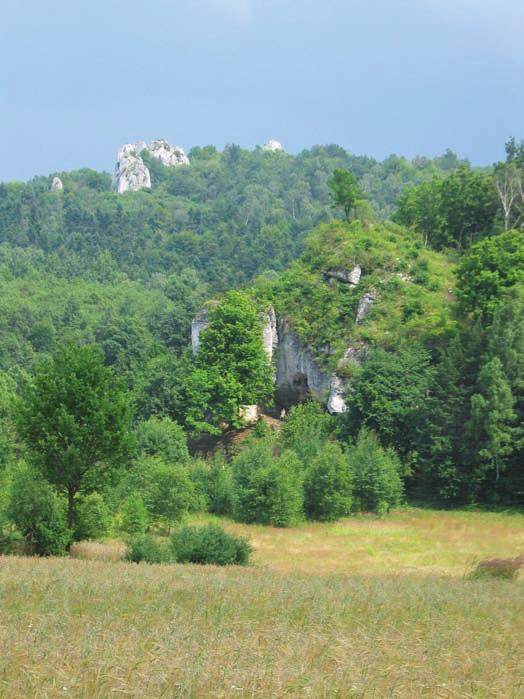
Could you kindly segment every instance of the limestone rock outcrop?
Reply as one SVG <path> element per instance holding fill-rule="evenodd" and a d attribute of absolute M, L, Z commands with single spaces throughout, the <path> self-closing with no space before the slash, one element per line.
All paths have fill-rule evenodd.
<path fill-rule="evenodd" d="M 265 315 L 265 321 L 263 331 L 263 340 L 264 348 L 270 360 L 272 359 L 279 343 L 278 335 L 277 320 L 274 308 L 270 306 Z"/>
<path fill-rule="evenodd" d="M 119 150 L 113 178 L 113 190 L 120 194 L 130 191 L 132 192 L 147 188 L 151 188 L 151 179 L 149 170 L 144 163 L 137 149 L 137 144 L 126 144 Z"/>
<path fill-rule="evenodd" d="M 359 284 L 362 273 L 362 268 L 357 264 L 351 271 L 345 270 L 328 270 L 323 274 L 329 279 L 334 279 L 341 282 L 348 284 L 351 286 L 356 286 Z"/>
<path fill-rule="evenodd" d="M 174 167 L 182 165 L 189 165 L 190 163 L 189 159 L 184 151 L 181 147 L 172 145 L 168 141 L 161 139 L 153 140 L 150 145 L 144 148 L 149 154 L 158 159 L 167 167 Z"/>
<path fill-rule="evenodd" d="M 276 378 L 277 399 L 280 404 L 286 407 L 311 397 L 325 404 L 329 397 L 331 386 L 331 376 L 322 369 L 316 360 L 310 347 L 304 344 L 287 321 L 280 319 L 278 325 L 278 354 Z"/>
<path fill-rule="evenodd" d="M 363 296 L 360 300 L 358 305 L 356 318 L 354 323 L 359 324 L 364 319 L 371 309 L 377 298 L 375 291 L 370 291 Z"/>
<path fill-rule="evenodd" d="M 52 181 L 50 189 L 54 192 L 61 191 L 63 190 L 63 184 L 61 180 L 58 176 L 55 176 Z"/>
<path fill-rule="evenodd" d="M 261 148 L 265 151 L 275 152 L 282 151 L 284 150 L 282 145 L 279 141 L 272 139 L 271 139 Z"/>
<path fill-rule="evenodd" d="M 151 178 L 149 170 L 143 161 L 142 154 L 146 152 L 159 160 L 167 167 L 176 167 L 182 165 L 189 165 L 189 159 L 181 147 L 171 145 L 167 140 L 157 139 L 148 144 L 143 141 L 124 145 L 119 151 L 113 179 L 113 190 L 121 194 L 127 191 L 136 191 L 151 187 Z"/>
<path fill-rule="evenodd" d="M 327 403 L 327 410 L 332 414 L 341 414 L 347 411 L 347 407 L 344 399 L 344 395 L 347 389 L 346 383 L 339 377 L 335 374 L 333 374 L 330 385 L 330 391 Z"/>

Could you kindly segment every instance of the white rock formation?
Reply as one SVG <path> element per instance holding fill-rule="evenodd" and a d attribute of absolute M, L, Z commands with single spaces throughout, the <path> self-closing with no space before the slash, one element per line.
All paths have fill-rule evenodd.
<path fill-rule="evenodd" d="M 277 348 L 279 343 L 278 336 L 277 321 L 275 312 L 273 307 L 271 306 L 265 314 L 265 321 L 263 331 L 263 340 L 264 348 L 270 360 L 272 360 L 274 353 Z"/>
<path fill-rule="evenodd" d="M 56 176 L 55 176 L 52 181 L 51 187 L 51 191 L 55 192 L 58 191 L 62 191 L 63 189 L 63 184 L 60 178 Z"/>
<path fill-rule="evenodd" d="M 137 191 L 142 189 L 151 187 L 151 180 L 150 173 L 136 149 L 136 144 L 126 144 L 119 151 L 113 179 L 113 190 L 120 194 L 129 191 Z"/>
<path fill-rule="evenodd" d="M 342 414 L 348 409 L 343 396 L 348 388 L 348 384 L 335 374 L 331 376 L 330 391 L 327 403 L 327 409 L 330 414 Z"/>
<path fill-rule="evenodd" d="M 356 286 L 359 284 L 362 272 L 361 266 L 357 265 L 350 271 L 344 270 L 329 270 L 324 273 L 326 277 L 334 279 L 341 282 L 346 283 L 352 286 Z"/>
<path fill-rule="evenodd" d="M 276 382 L 278 395 L 282 404 L 292 404 L 298 401 L 303 400 L 310 396 L 323 403 L 327 401 L 331 386 L 331 376 L 321 369 L 315 359 L 311 349 L 303 344 L 295 332 L 286 321 L 280 320 L 278 327 L 279 344 Z"/>
<path fill-rule="evenodd" d="M 199 312 L 197 316 L 192 320 L 191 329 L 191 341 L 193 354 L 197 354 L 200 344 L 200 333 L 207 328 L 209 324 L 208 315 L 209 312 L 207 307 L 203 307 Z"/>
<path fill-rule="evenodd" d="M 161 139 L 153 140 L 150 145 L 144 148 L 148 153 L 161 161 L 166 167 L 174 167 L 182 165 L 189 165 L 190 161 L 182 148 L 178 146 L 174 146 L 165 140 Z"/>
<path fill-rule="evenodd" d="M 356 318 L 355 323 L 358 324 L 362 321 L 369 312 L 373 305 L 376 300 L 376 293 L 372 291 L 365 294 L 360 300 L 358 305 Z"/>
<path fill-rule="evenodd" d="M 260 412 L 259 407 L 255 404 L 249 405 L 240 406 L 239 413 L 239 417 L 244 420 L 247 425 L 251 425 L 255 424 L 258 420 L 260 416 Z"/>
<path fill-rule="evenodd" d="M 150 173 L 141 156 L 144 151 L 158 159 L 167 167 L 174 167 L 182 165 L 189 165 L 189 159 L 181 147 L 171 145 L 167 140 L 157 139 L 148 144 L 143 141 L 124 145 L 119 152 L 113 180 L 113 189 L 119 193 L 138 190 L 151 187 L 151 180 Z"/>
<path fill-rule="evenodd" d="M 271 139 L 261 148 L 265 151 L 275 152 L 284 150 L 282 145 L 280 142 L 273 139 Z"/>

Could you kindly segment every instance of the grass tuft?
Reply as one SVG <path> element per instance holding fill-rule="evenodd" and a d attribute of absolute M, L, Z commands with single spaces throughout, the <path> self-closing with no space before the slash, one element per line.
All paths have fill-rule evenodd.
<path fill-rule="evenodd" d="M 476 579 L 497 578 L 505 580 L 513 581 L 517 579 L 520 571 L 524 566 L 524 554 L 515 558 L 488 558 L 480 561 L 472 571 L 467 575 L 468 579 Z"/>

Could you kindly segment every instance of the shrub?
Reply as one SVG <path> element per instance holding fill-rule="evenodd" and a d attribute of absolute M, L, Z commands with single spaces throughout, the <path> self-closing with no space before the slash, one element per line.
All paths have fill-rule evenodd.
<path fill-rule="evenodd" d="M 94 492 L 81 497 L 75 511 L 75 538 L 77 541 L 86 540 L 93 540 L 102 538 L 108 534 L 111 528 L 112 521 L 109 509 L 103 498 L 99 493 Z"/>
<path fill-rule="evenodd" d="M 153 416 L 146 421 L 140 423 L 136 431 L 138 451 L 144 456 L 157 456 L 167 463 L 174 463 L 185 464 L 189 462 L 189 456 L 185 434 L 182 428 L 174 421 L 167 417 L 161 419 Z"/>
<path fill-rule="evenodd" d="M 353 478 L 352 470 L 347 458 L 340 446 L 334 443 L 327 443 L 319 454 L 315 458 L 305 477 L 304 488 L 304 507 L 306 515 L 310 518 L 322 521 L 333 521 L 350 514 L 352 502 Z"/>
<path fill-rule="evenodd" d="M 133 493 L 126 498 L 123 503 L 121 509 L 121 529 L 125 532 L 131 535 L 143 534 L 147 529 L 149 522 L 149 514 L 141 496 L 137 493 Z"/>
<path fill-rule="evenodd" d="M 244 565 L 248 563 L 252 548 L 248 541 L 243 537 L 227 533 L 219 526 L 211 524 L 204 527 L 184 526 L 172 535 L 172 544 L 178 563 L 188 563 L 218 565 Z"/>
<path fill-rule="evenodd" d="M 261 440 L 254 442 L 239 455 L 235 459 L 232 464 L 235 489 L 235 504 L 234 515 L 238 520 L 250 523 L 270 524 L 274 526 L 289 526 L 297 523 L 303 518 L 302 464 L 294 452 L 289 450 L 279 456 L 272 440 Z"/>
<path fill-rule="evenodd" d="M 304 465 L 309 465 L 316 455 L 323 449 L 324 445 L 334 431 L 336 424 L 335 419 L 330 415 L 317 403 L 311 402 L 295 406 L 291 409 L 289 415 L 284 423 L 282 431 L 282 438 L 285 446 L 294 450 Z"/>
<path fill-rule="evenodd" d="M 24 552 L 25 539 L 19 531 L 15 527 L 4 524 L 3 526 L 0 526 L 0 555 L 4 555 L 23 554 Z"/>
<path fill-rule="evenodd" d="M 15 472 L 11 481 L 7 513 L 9 518 L 24 537 L 26 542 L 28 553 L 42 556 L 55 555 L 63 555 L 70 542 L 71 534 L 67 526 L 67 504 L 64 498 L 58 495 L 51 486 L 29 467 L 22 465 Z"/>
<path fill-rule="evenodd" d="M 198 462 L 190 469 L 190 476 L 201 501 L 202 508 L 215 515 L 231 515 L 234 509 L 234 488 L 231 469 L 221 454 L 213 458 L 212 463 Z"/>
<path fill-rule="evenodd" d="M 175 556 L 168 542 L 163 542 L 153 535 L 147 534 L 142 534 L 134 537 L 129 540 L 125 556 L 125 560 L 137 563 L 143 562 L 151 564 L 176 562 Z"/>
<path fill-rule="evenodd" d="M 147 481 L 145 489 L 145 501 L 150 514 L 153 518 L 163 522 L 169 526 L 173 523 L 180 521 L 190 510 L 194 509 L 195 501 L 195 490 L 186 468 L 176 464 L 167 464 L 153 456 L 144 465 L 147 471 Z"/>
<path fill-rule="evenodd" d="M 399 505 L 403 494 L 403 485 L 399 473 L 401 467 L 400 462 L 395 452 L 391 449 L 382 449 L 375 434 L 363 428 L 359 434 L 356 444 L 348 449 L 348 457 L 354 473 L 353 487 L 354 509 L 358 511 L 372 511 L 382 514 Z"/>

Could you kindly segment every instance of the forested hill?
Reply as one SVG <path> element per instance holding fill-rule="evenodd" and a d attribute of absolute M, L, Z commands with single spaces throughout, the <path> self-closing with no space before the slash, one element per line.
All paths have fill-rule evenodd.
<path fill-rule="evenodd" d="M 88 170 L 58 174 L 64 188 L 53 187 L 54 176 L 0 186 L 0 442 L 0 459 L 8 459 L 16 444 L 10 435 L 10 406 L 41 358 L 50 356 L 61 343 L 96 344 L 133 396 L 135 424 L 158 415 L 176 420 L 189 435 L 241 426 L 244 406 L 270 403 L 274 389 L 257 326 L 269 303 L 327 375 L 351 382 L 345 396 L 348 410 L 338 422 L 344 440 L 357 440 L 359 428 L 372 429 L 385 447 L 394 449 L 404 464 L 407 488 L 418 496 L 447 503 L 484 499 L 522 502 L 524 316 L 522 312 L 524 275 L 524 145 L 509 141 L 506 161 L 489 170 L 475 170 L 448 153 L 437 160 L 390 158 L 382 163 L 348 154 L 337 146 L 317 147 L 296 156 L 258 149 L 250 153 L 232 145 L 220 153 L 213 147 L 192 149 L 189 166 L 168 167 L 142 153 L 151 175 L 151 189 L 120 194 L 112 192 L 110 176 Z M 209 299 L 221 299 L 207 338 L 196 358 L 188 351 L 192 318 Z M 358 349 L 360 366 L 340 367 L 339 360 L 350 349 Z M 349 278 L 358 268 L 358 282 Z"/>
<path fill-rule="evenodd" d="M 52 176 L 36 178 L 28 183 L 5 183 L 0 185 L 0 243 L 3 262 L 10 267 L 14 248 L 19 266 L 29 265 L 63 277 L 88 277 L 103 281 L 107 276 L 109 267 L 150 285 L 163 286 L 166 275 L 185 273 L 196 276 L 214 292 L 245 284 L 262 271 L 283 269 L 302 252 L 305 234 L 319 223 L 329 221 L 333 215 L 327 182 L 335 168 L 345 168 L 353 172 L 366 195 L 370 214 L 385 219 L 393 212 L 398 197 L 407 187 L 453 171 L 461 163 L 451 151 L 437 159 L 418 158 L 412 161 L 393 155 L 381 163 L 371 158 L 351 155 L 338 146 L 318 146 L 294 156 L 281 152 L 247 151 L 231 145 L 219 153 L 214 147 L 194 148 L 189 153 L 190 167 L 168 168 L 153 157 L 147 159 L 152 181 L 152 190 L 117 195 L 111 191 L 110 175 L 87 170 L 58 174 L 64 185 L 63 191 L 51 191 Z"/>

